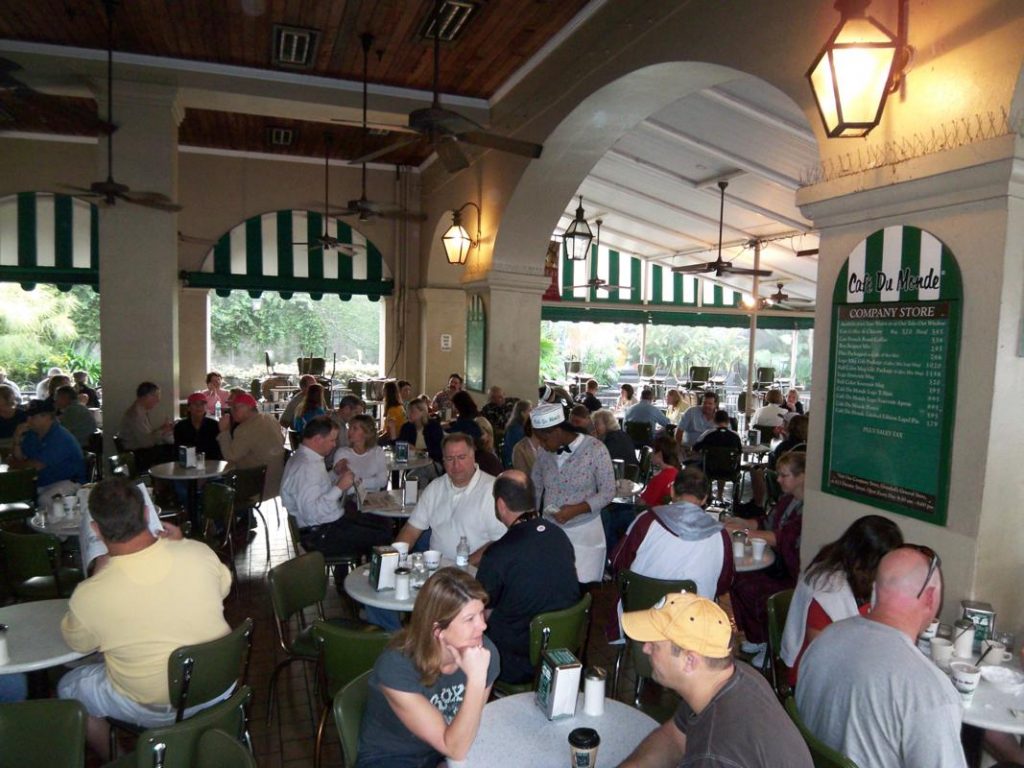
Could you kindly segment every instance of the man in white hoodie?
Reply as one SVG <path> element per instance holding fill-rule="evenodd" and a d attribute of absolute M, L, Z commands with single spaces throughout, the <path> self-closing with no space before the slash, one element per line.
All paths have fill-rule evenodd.
<path fill-rule="evenodd" d="M 689 579 L 696 583 L 698 595 L 713 600 L 718 595 L 728 591 L 735 572 L 728 531 L 701 508 L 710 490 L 707 478 L 701 470 L 691 467 L 678 473 L 672 487 L 672 503 L 647 510 L 638 516 L 614 551 L 612 557 L 612 570 L 616 573 L 628 569 L 640 575 L 665 580 Z"/>

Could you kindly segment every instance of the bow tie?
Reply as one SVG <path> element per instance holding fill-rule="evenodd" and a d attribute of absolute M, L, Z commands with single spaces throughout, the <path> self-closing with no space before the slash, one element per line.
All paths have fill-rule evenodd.
<path fill-rule="evenodd" d="M 571 454 L 571 449 L 568 445 L 557 448 L 556 454 L 564 454 L 562 453 Z"/>

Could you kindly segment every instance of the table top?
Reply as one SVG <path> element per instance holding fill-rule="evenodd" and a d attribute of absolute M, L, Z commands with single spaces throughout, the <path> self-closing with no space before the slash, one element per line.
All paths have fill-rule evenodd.
<path fill-rule="evenodd" d="M 764 556 L 759 560 L 753 560 L 752 545 L 748 542 L 745 548 L 745 554 L 743 558 L 734 558 L 735 569 L 737 573 L 749 572 L 761 570 L 767 568 L 773 564 L 776 558 L 775 550 L 770 546 L 766 546 Z"/>
<path fill-rule="evenodd" d="M 34 530 L 41 533 L 45 533 L 57 536 L 62 539 L 72 536 L 78 535 L 81 525 L 81 514 L 76 514 L 72 517 L 64 516 L 55 523 L 44 525 L 40 524 L 36 516 L 26 518 L 25 522 Z"/>
<path fill-rule="evenodd" d="M 10 663 L 0 666 L 0 674 L 10 674 L 44 669 L 81 658 L 88 654 L 75 652 L 66 645 L 60 631 L 60 622 L 67 611 L 68 599 L 56 599 L 15 604 L 0 608 L 0 623 L 8 625 L 7 640 Z"/>
<path fill-rule="evenodd" d="M 168 462 L 155 465 L 149 468 L 149 474 L 160 479 L 175 480 L 195 480 L 211 478 L 223 475 L 227 468 L 229 462 L 210 460 L 206 460 L 203 468 L 183 468 L 176 462 Z"/>
<path fill-rule="evenodd" d="M 644 487 L 642 484 L 625 479 L 617 481 L 616 486 L 616 495 L 612 501 L 628 503 L 634 501 L 634 497 L 642 492 Z"/>
<path fill-rule="evenodd" d="M 986 729 L 996 730 L 1017 735 L 1024 735 L 1024 694 L 1012 694 L 1001 690 L 982 676 L 971 704 L 963 708 L 963 723 Z M 1021 667 L 1018 662 L 1018 657 L 1015 653 L 1013 661 L 1004 665 L 1020 672 Z M 982 667 L 989 666 L 984 661 Z"/>
<path fill-rule="evenodd" d="M 415 508 L 415 504 L 404 505 L 403 500 L 404 493 L 402 489 L 369 492 L 362 506 L 362 512 L 390 518 L 408 518 Z"/>
<path fill-rule="evenodd" d="M 771 448 L 767 445 L 758 444 L 754 445 L 743 445 L 741 450 L 744 455 L 763 455 L 771 452 Z"/>
<path fill-rule="evenodd" d="M 432 460 L 427 456 L 419 456 L 411 454 L 406 462 L 395 462 L 393 453 L 386 453 L 386 463 L 388 472 L 402 471 L 421 468 L 432 464 Z"/>
<path fill-rule="evenodd" d="M 526 765 L 536 768 L 563 768 L 569 764 L 568 734 L 577 727 L 595 728 L 601 738 L 596 761 L 598 766 L 615 766 L 625 759 L 647 735 L 659 726 L 654 719 L 634 708 L 610 698 L 605 699 L 604 714 L 598 718 L 583 714 L 583 696 L 579 696 L 576 716 L 552 721 L 535 705 L 533 691 L 500 698 L 484 706 L 478 734 L 463 764 L 467 768 L 517 768 Z"/>
<path fill-rule="evenodd" d="M 351 571 L 345 578 L 344 585 L 346 593 L 356 601 L 366 605 L 388 610 L 403 612 L 412 612 L 418 590 L 414 589 L 410 590 L 411 594 L 409 600 L 396 600 L 394 588 L 381 591 L 375 590 L 369 583 L 370 565 L 365 565 Z M 443 557 L 440 568 L 454 566 L 453 561 Z M 470 566 L 467 570 L 471 575 L 475 576 L 476 570 L 475 566 Z"/>

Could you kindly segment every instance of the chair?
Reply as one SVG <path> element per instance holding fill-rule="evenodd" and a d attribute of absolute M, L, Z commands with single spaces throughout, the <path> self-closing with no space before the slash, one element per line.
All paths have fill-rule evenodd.
<path fill-rule="evenodd" d="M 84 764 L 87 714 L 83 706 L 75 700 L 40 699 L 13 703 L 0 704 L 0 743 L 3 747 L 0 751 L 0 768 L 11 768 L 36 765 L 51 768 L 81 768 Z"/>
<path fill-rule="evenodd" d="M 121 451 L 111 456 L 107 457 L 107 477 L 120 476 L 130 479 L 137 479 L 138 475 L 136 462 L 134 454 L 128 451 Z M 115 437 L 115 443 L 119 440 Z"/>
<path fill-rule="evenodd" d="M 355 766 L 357 761 L 359 733 L 363 714 L 369 693 L 369 678 L 371 673 L 369 671 L 357 677 L 342 688 L 334 697 L 334 717 L 342 747 L 345 767 Z"/>
<path fill-rule="evenodd" d="M 314 766 L 318 768 L 321 764 L 323 738 L 333 699 L 340 690 L 356 678 L 372 669 L 375 662 L 392 637 L 391 633 L 378 631 L 369 624 L 359 628 L 334 625 L 318 620 L 313 623 L 313 636 L 320 649 L 320 668 L 322 675 L 320 686 L 323 702 L 321 714 L 318 722 L 314 753 Z"/>
<path fill-rule="evenodd" d="M 772 440 L 774 437 L 774 427 L 770 426 L 765 426 L 755 425 L 751 428 L 757 430 L 760 436 L 759 443 L 762 445 L 770 445 Z"/>
<path fill-rule="evenodd" d="M 112 439 L 114 443 L 116 451 L 119 453 L 126 453 L 130 452 L 130 450 L 122 437 L 118 435 L 114 435 Z"/>
<path fill-rule="evenodd" d="M 247 726 L 246 708 L 252 697 L 252 691 L 247 685 L 241 685 L 231 697 L 207 708 L 180 722 L 143 731 L 138 740 L 135 751 L 107 765 L 106 768 L 193 768 L 205 765 L 223 765 L 227 768 L 229 764 L 204 762 L 199 760 L 200 743 L 204 735 L 211 731 L 222 731 L 234 740 L 246 738 Z"/>
<path fill-rule="evenodd" d="M 785 708 L 791 719 L 797 727 L 809 749 L 815 768 L 859 768 L 856 764 L 846 756 L 830 747 L 815 736 L 804 724 L 797 708 L 795 700 L 792 696 L 788 696 L 784 703 Z"/>
<path fill-rule="evenodd" d="M 785 675 L 786 666 L 781 657 L 781 641 L 794 591 L 790 589 L 778 592 L 770 596 L 767 601 L 768 639 L 768 647 L 765 656 L 765 673 L 779 697 L 783 699 L 791 693 Z"/>
<path fill-rule="evenodd" d="M 53 535 L 36 533 L 22 534 L 0 529 L 0 551 L 3 555 L 8 583 L 17 598 L 27 601 L 69 597 L 75 586 L 84 577 L 79 569 L 61 566 L 61 544 L 59 539 Z"/>
<path fill-rule="evenodd" d="M 636 446 L 646 446 L 651 444 L 653 437 L 653 430 L 650 422 L 642 421 L 625 421 L 623 427 Z"/>
<path fill-rule="evenodd" d="M 294 451 L 298 449 L 301 443 L 301 433 L 291 428 L 287 428 L 287 437 L 289 445 L 292 451 Z"/>
<path fill-rule="evenodd" d="M 740 481 L 740 468 L 742 454 L 741 450 L 725 447 L 708 447 L 701 451 L 702 470 L 709 480 L 718 481 L 718 502 L 724 502 L 723 491 L 724 482 L 729 481 L 733 482 L 733 509 L 740 501 L 737 491 Z"/>
<path fill-rule="evenodd" d="M 267 521 L 260 508 L 263 501 L 263 492 L 267 470 L 266 464 L 255 467 L 235 469 L 224 476 L 226 481 L 234 488 L 234 513 L 251 511 L 258 515 L 263 525 L 265 536 L 267 558 L 269 562 L 271 555 L 269 532 Z M 280 521 L 278 516 L 278 526 Z"/>
<path fill-rule="evenodd" d="M 176 708 L 175 723 L 185 722 L 185 711 L 190 707 L 213 699 L 221 695 L 232 685 L 244 686 L 247 679 L 254 624 L 253 619 L 247 618 L 225 636 L 211 641 L 177 648 L 169 655 L 167 668 L 168 673 L 169 699 Z M 112 727 L 110 743 L 112 755 L 116 747 L 115 728 L 132 733 L 142 733 L 144 728 L 134 723 L 107 718 Z"/>
<path fill-rule="evenodd" d="M 549 648 L 566 648 L 578 657 L 585 646 L 592 598 L 588 592 L 578 603 L 566 609 L 538 614 L 530 621 L 529 638 L 529 655 L 531 663 L 535 668 L 539 668 L 543 652 Z M 505 683 L 499 680 L 494 683 L 494 690 L 500 695 L 508 695 L 535 690 L 535 682 L 516 684 Z"/>
<path fill-rule="evenodd" d="M 756 369 L 756 379 L 753 388 L 760 391 L 768 390 L 773 388 L 776 376 L 775 368 L 771 367 L 762 367 Z"/>
<path fill-rule="evenodd" d="M 236 579 L 234 545 L 232 536 L 233 528 L 235 490 L 229 486 L 219 483 L 209 482 L 203 487 L 200 524 L 200 530 L 192 533 L 192 537 L 205 542 L 224 560 Z"/>
<path fill-rule="evenodd" d="M 711 368 L 706 366 L 691 366 L 689 370 L 689 380 L 686 385 L 686 388 L 691 391 L 703 390 L 707 385 L 711 375 Z"/>
<path fill-rule="evenodd" d="M 0 473 L 0 521 L 19 520 L 32 515 L 35 508 L 37 496 L 37 471 L 33 469 L 23 469 L 4 472 Z"/>
<path fill-rule="evenodd" d="M 335 579 L 339 578 L 339 571 L 347 575 L 358 563 L 359 558 L 354 555 L 325 555 L 321 553 L 325 562 L 325 569 L 335 569 Z M 298 523 L 294 515 L 288 514 L 288 520 L 289 532 L 295 557 L 299 557 L 307 551 L 302 546 Z M 337 585 L 341 590 L 340 581 Z"/>
<path fill-rule="evenodd" d="M 637 482 L 646 485 L 650 478 L 652 473 L 652 461 L 653 449 L 648 445 L 644 445 L 640 450 L 639 463 L 637 473 Z"/>
<path fill-rule="evenodd" d="M 238 739 L 218 729 L 212 729 L 205 732 L 200 738 L 198 743 L 196 768 L 256 768 L 257 764 L 255 759 L 249 749 Z"/>
<path fill-rule="evenodd" d="M 91 451 L 85 450 L 83 454 L 85 464 L 86 476 L 86 483 L 95 483 L 97 479 L 97 455 Z"/>
<path fill-rule="evenodd" d="M 664 580 L 643 576 L 629 570 L 623 570 L 617 576 L 617 586 L 624 612 L 642 610 L 652 607 L 665 595 L 678 592 L 697 593 L 696 583 L 691 580 Z M 636 682 L 634 688 L 634 705 L 639 706 L 639 698 L 644 680 L 652 676 L 650 661 L 642 651 L 642 645 L 638 645 L 627 638 L 626 645 L 616 657 L 612 683 L 612 696 L 617 695 L 622 656 L 628 646 L 636 674 Z"/>

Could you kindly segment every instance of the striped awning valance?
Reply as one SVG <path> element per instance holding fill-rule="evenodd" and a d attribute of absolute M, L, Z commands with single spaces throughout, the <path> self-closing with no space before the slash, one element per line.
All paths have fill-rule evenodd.
<path fill-rule="evenodd" d="M 219 295 L 227 295 L 232 290 L 246 290 L 255 298 L 265 291 L 277 292 L 287 299 L 295 293 L 308 293 L 316 300 L 327 294 L 336 294 L 346 300 L 355 295 L 365 295 L 373 301 L 393 292 L 393 281 L 377 247 L 342 219 L 328 218 L 328 234 L 355 249 L 351 253 L 341 250 L 322 250 L 318 247 L 310 247 L 324 232 L 323 214 L 302 210 L 283 210 L 255 216 L 236 226 L 220 238 L 204 259 L 200 271 L 185 273 L 184 278 L 191 287 L 215 288 Z"/>
<path fill-rule="evenodd" d="M 24 192 L 0 198 L 0 281 L 21 283 L 28 290 L 40 283 L 55 284 L 64 291 L 76 284 L 98 285 L 98 211 L 96 206 L 73 196 L 38 192 Z"/>

